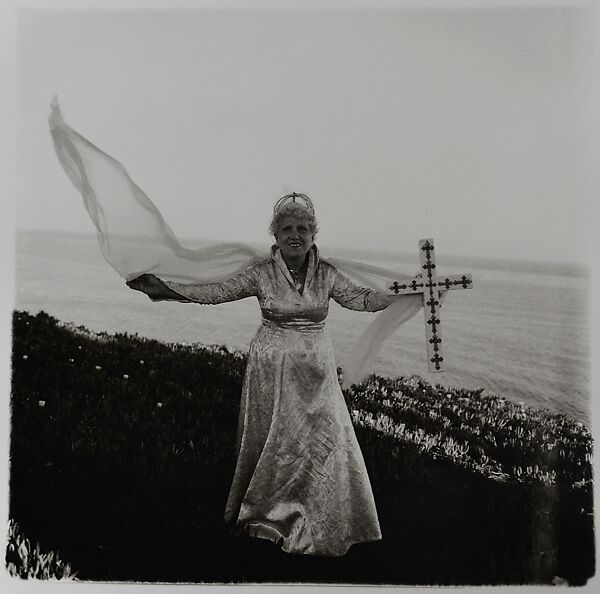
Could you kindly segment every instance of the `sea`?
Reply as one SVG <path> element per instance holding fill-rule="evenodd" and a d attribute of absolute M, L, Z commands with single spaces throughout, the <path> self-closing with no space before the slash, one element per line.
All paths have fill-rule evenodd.
<path fill-rule="evenodd" d="M 438 254 L 437 265 L 441 274 L 471 273 L 473 280 L 473 289 L 450 292 L 443 306 L 442 330 L 446 371 L 432 374 L 427 370 L 424 317 L 419 313 L 387 340 L 372 367 L 372 372 L 391 377 L 419 375 L 432 384 L 459 388 L 484 389 L 484 394 L 500 396 L 512 401 L 565 414 L 585 424 L 590 425 L 590 334 L 589 271 L 578 265 L 469 258 L 443 257 Z M 260 323 L 260 311 L 254 298 L 214 306 L 150 301 L 143 294 L 130 290 L 100 254 L 95 235 L 18 230 L 16 238 L 15 275 L 15 309 L 36 313 L 42 310 L 64 322 L 82 325 L 95 332 L 128 333 L 169 342 L 215 344 L 246 351 Z M 345 310 L 332 301 L 327 322 L 334 346 L 338 365 L 342 366 L 354 343 L 376 314 Z M 415 275 L 418 268 L 418 254 L 396 254 L 388 252 L 344 252 L 320 248 L 324 255 L 346 257 Z"/>

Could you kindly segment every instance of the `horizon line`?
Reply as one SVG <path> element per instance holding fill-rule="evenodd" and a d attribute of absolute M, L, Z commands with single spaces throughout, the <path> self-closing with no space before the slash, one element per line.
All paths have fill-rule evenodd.
<path fill-rule="evenodd" d="M 547 269 L 539 272 L 547 272 L 549 268 L 557 269 L 557 267 L 575 269 L 589 277 L 591 267 L 590 262 L 561 260 L 541 260 L 533 258 L 517 258 L 493 256 L 480 256 L 471 254 L 445 253 L 440 256 L 443 260 L 468 260 L 467 264 L 482 265 L 486 262 L 493 261 L 497 263 L 511 264 L 523 267 L 533 268 L 540 266 Z M 368 247 L 360 248 L 344 247 L 316 242 L 321 250 L 329 252 L 351 253 L 382 257 L 387 260 L 397 257 L 404 263 L 414 260 L 418 265 L 418 256 L 416 248 L 414 253 L 405 251 L 381 248 L 372 248 Z M 29 228 L 14 226 L 15 235 L 22 233 L 80 236 L 88 238 L 96 237 L 96 230 L 85 231 Z M 194 238 L 181 236 L 177 238 L 183 245 L 193 247 L 194 244 L 226 243 L 223 239 L 207 238 Z M 255 248 L 273 243 L 267 239 L 263 242 L 255 241 L 247 241 L 243 242 Z"/>

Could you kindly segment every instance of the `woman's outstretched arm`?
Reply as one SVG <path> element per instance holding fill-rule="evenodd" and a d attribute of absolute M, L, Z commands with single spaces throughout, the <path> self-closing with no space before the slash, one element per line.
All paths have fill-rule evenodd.
<path fill-rule="evenodd" d="M 151 300 L 156 301 L 169 300 L 183 302 L 193 302 L 203 304 L 215 304 L 233 301 L 257 295 L 257 276 L 253 266 L 223 282 L 188 285 L 160 279 L 154 275 L 146 274 L 125 283 L 132 289 L 141 291 L 147 294 Z"/>
<path fill-rule="evenodd" d="M 373 289 L 368 288 L 355 284 L 347 277 L 336 269 L 333 271 L 333 283 L 330 295 L 341 306 L 352 310 L 374 312 L 380 311 L 386 308 L 396 300 L 392 294 L 386 295 Z"/>

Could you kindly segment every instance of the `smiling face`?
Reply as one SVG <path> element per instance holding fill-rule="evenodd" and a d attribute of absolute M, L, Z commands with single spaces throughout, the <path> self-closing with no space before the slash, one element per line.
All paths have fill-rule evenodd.
<path fill-rule="evenodd" d="M 295 263 L 301 264 L 313 244 L 314 236 L 306 219 L 302 219 L 292 216 L 286 216 L 281 219 L 277 232 L 275 235 L 276 242 L 286 262 L 294 264 Z"/>

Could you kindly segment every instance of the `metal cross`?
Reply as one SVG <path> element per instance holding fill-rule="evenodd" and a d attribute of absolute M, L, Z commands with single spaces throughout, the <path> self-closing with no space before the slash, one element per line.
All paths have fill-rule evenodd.
<path fill-rule="evenodd" d="M 433 239 L 424 239 L 419 241 L 419 251 L 422 274 L 405 283 L 394 282 L 389 288 L 396 294 L 408 294 L 421 293 L 423 297 L 428 364 L 429 372 L 438 372 L 445 371 L 442 367 L 443 362 L 440 311 L 441 306 L 439 300 L 441 292 L 448 290 L 469 289 L 473 287 L 471 276 L 467 274 L 442 277 L 437 276 L 435 260 L 435 255 Z"/>

